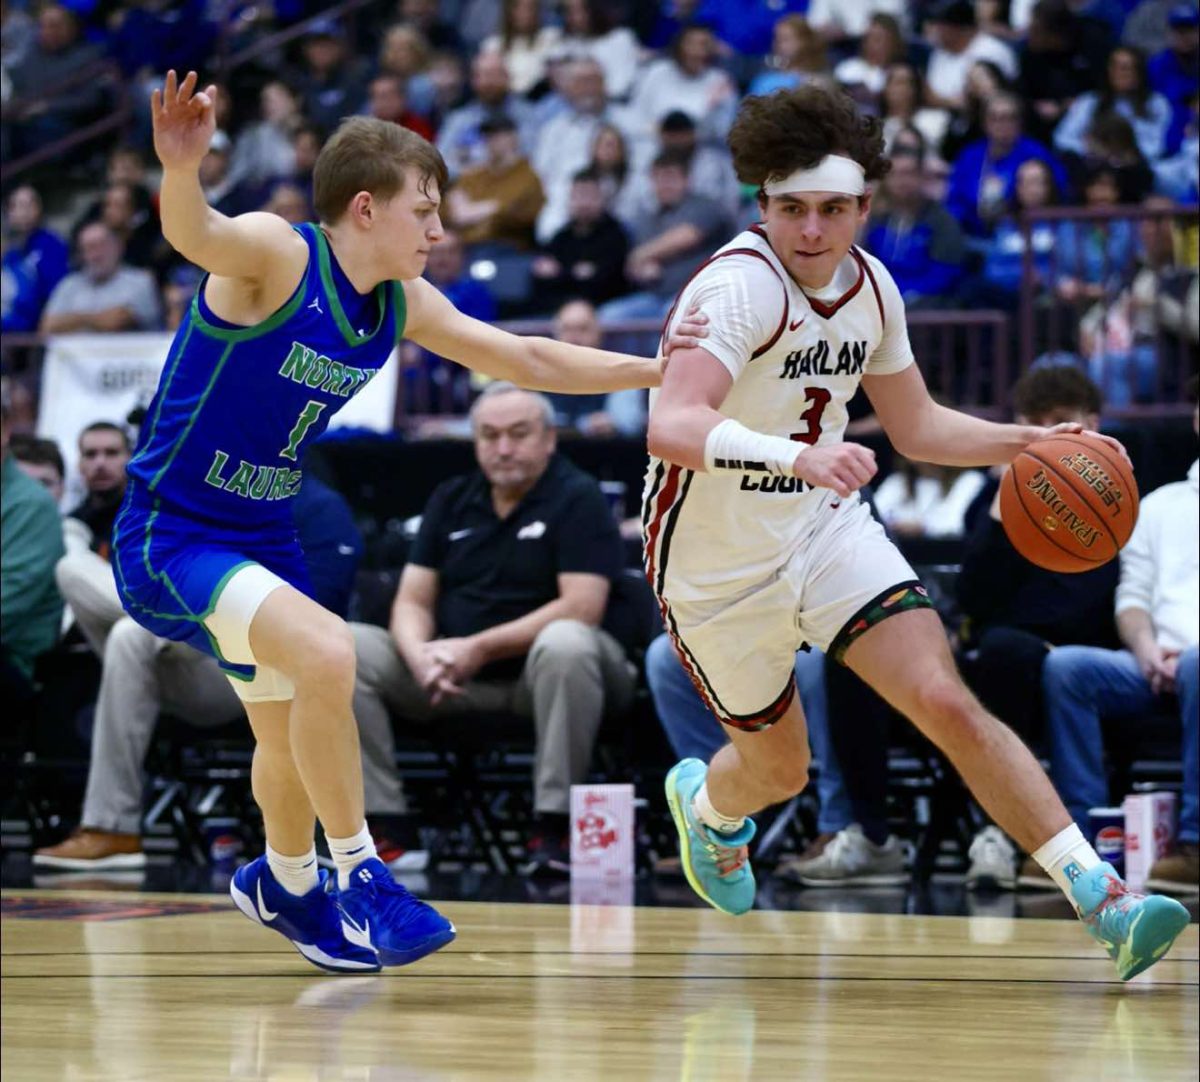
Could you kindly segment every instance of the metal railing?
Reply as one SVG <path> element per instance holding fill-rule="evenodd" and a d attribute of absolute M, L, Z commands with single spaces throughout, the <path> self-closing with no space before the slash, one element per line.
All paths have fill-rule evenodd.
<path fill-rule="evenodd" d="M 92 82 L 107 91 L 112 108 L 107 114 L 44 146 L 31 151 L 14 160 L 0 165 L 0 185 L 7 189 L 26 173 L 47 162 L 58 160 L 77 148 L 115 132 L 124 132 L 132 112 L 128 95 L 128 88 L 119 67 L 111 60 L 99 58 L 80 68 L 56 84 L 41 88 L 37 94 L 10 101 L 4 109 L 4 124 L 17 125 L 40 104 L 84 83 Z"/>
<path fill-rule="evenodd" d="M 985 416 L 1001 416 L 1005 411 L 1011 379 L 1008 344 L 1010 336 L 1008 317 L 1001 311 L 918 311 L 909 314 L 909 329 L 915 352 L 932 390 L 947 400 Z M 470 370 L 432 358 L 410 342 L 402 344 L 394 417 L 397 429 L 413 433 L 435 418 L 442 420 L 463 415 L 482 386 Z M 20 397 L 36 406 L 40 389 L 44 339 L 39 335 L 5 335 L 0 354 L 0 364 L 8 378 L 20 388 Z M 640 356 L 654 356 L 658 348 L 662 323 L 656 319 L 639 319 L 604 326 L 603 347 Z M 549 319 L 524 319 L 497 323 L 499 327 L 521 335 L 551 335 L 554 327 Z"/>
<path fill-rule="evenodd" d="M 116 63 L 106 58 L 96 58 L 51 87 L 40 87 L 37 94 L 10 101 L 4 106 L 4 123 L 19 124 L 25 114 L 42 102 L 86 82 L 94 81 L 104 86 L 111 94 L 114 107 L 105 115 L 59 139 L 0 166 L 0 182 L 6 189 L 39 165 L 61 158 L 70 151 L 109 136 L 126 134 L 133 111 L 129 98 L 130 88 Z M 376 0 L 344 0 L 280 31 L 268 35 L 233 53 L 229 53 L 231 35 L 237 21 L 228 15 L 222 19 L 216 49 L 212 58 L 212 70 L 215 77 L 223 81 L 239 66 L 267 55 L 304 36 L 315 22 L 329 20 L 345 21 L 348 33 L 353 33 L 356 15 L 374 4 Z"/>
<path fill-rule="evenodd" d="M 984 416 L 997 417 L 1005 415 L 1011 381 L 1010 348 L 1010 320 L 1003 311 L 928 310 L 908 313 L 908 326 L 913 348 L 931 390 L 948 401 Z M 479 389 L 471 373 L 453 364 L 425 364 L 420 350 L 412 349 L 399 381 L 396 408 L 396 426 L 403 430 L 416 430 L 438 418 L 463 413 Z M 605 325 L 601 346 L 606 349 L 643 356 L 656 355 L 663 323 L 656 319 L 641 319 Z M 549 319 L 525 319 L 496 323 L 502 328 L 521 335 L 552 335 L 553 325 Z"/>
<path fill-rule="evenodd" d="M 1195 249 L 1200 222 L 1197 205 L 1174 206 L 1056 207 L 1024 212 L 1020 220 L 1024 246 L 1018 317 L 1018 365 L 1023 372 L 1042 354 L 1060 352 L 1079 355 L 1119 413 L 1129 416 L 1158 416 L 1191 411 L 1185 400 L 1187 380 L 1197 367 L 1198 345 L 1188 325 L 1189 286 L 1196 274 Z M 1173 232 L 1173 259 L 1153 264 L 1148 261 L 1142 229 L 1170 221 Z M 1046 263 L 1039 269 L 1033 234 L 1036 227 L 1051 225 L 1057 234 L 1045 254 Z M 1154 310 L 1135 313 L 1134 280 L 1138 276 L 1153 290 Z M 1169 297 L 1181 315 L 1177 326 L 1163 323 L 1161 297 Z M 1173 281 L 1177 296 L 1166 288 Z"/>
<path fill-rule="evenodd" d="M 312 25 L 319 21 L 345 21 L 348 36 L 353 40 L 354 22 L 358 13 L 369 7 L 378 6 L 375 0 L 344 0 L 280 31 L 274 32 L 231 54 L 228 53 L 231 24 L 230 20 L 224 20 L 214 59 L 213 68 L 218 78 L 224 80 L 237 67 L 270 53 L 304 36 Z"/>

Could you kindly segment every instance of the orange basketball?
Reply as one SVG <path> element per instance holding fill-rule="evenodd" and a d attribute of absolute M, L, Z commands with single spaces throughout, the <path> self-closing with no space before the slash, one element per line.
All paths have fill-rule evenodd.
<path fill-rule="evenodd" d="M 1062 435 L 1036 441 L 1019 454 L 1000 482 L 1000 512 L 1006 535 L 1020 554 L 1033 563 L 1050 571 L 1072 573 L 1087 571 L 1109 562 L 1128 541 L 1137 519 L 1139 498 L 1132 471 L 1124 458 L 1096 437 L 1084 435 Z"/>

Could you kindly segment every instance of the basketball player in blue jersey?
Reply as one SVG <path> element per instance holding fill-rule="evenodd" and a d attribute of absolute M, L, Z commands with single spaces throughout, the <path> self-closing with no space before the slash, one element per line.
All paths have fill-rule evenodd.
<path fill-rule="evenodd" d="M 427 141 L 397 125 L 363 117 L 346 121 L 329 140 L 315 164 L 313 201 L 320 223 L 294 227 L 266 212 L 229 218 L 205 204 L 197 173 L 214 131 L 214 87 L 198 93 L 194 72 L 179 83 L 173 71 L 152 98 L 154 144 L 163 168 L 161 213 L 164 235 L 182 255 L 208 272 L 172 346 L 129 473 L 130 483 L 114 532 L 114 569 L 123 604 L 134 620 L 160 635 L 214 654 L 243 700 L 256 740 L 252 786 L 266 825 L 267 854 L 237 871 L 230 888 L 244 915 L 285 935 L 308 960 L 331 971 L 359 972 L 412 962 L 452 941 L 456 932 L 448 920 L 393 881 L 365 826 L 360 754 L 351 701 L 355 672 L 354 641 L 345 623 L 312 600 L 289 503 L 300 487 L 302 454 L 338 409 L 376 374 L 402 336 L 492 377 L 548 391 L 593 393 L 658 384 L 659 362 L 536 338 L 518 338 L 463 315 L 420 276 L 431 246 L 442 237 L 438 199 L 448 177 L 441 156 Z M 337 870 L 336 881 L 319 879 L 313 842 L 316 817 L 322 823 Z"/>

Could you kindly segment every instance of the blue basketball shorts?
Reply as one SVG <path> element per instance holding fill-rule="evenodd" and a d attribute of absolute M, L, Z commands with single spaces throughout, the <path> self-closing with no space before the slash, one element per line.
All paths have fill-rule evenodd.
<path fill-rule="evenodd" d="M 114 525 L 112 561 L 119 595 L 126 612 L 139 624 L 162 638 L 185 643 L 213 657 L 244 700 L 291 699 L 291 685 L 281 674 L 256 664 L 249 646 L 249 625 L 260 603 L 282 582 L 311 597 L 313 593 L 304 556 L 295 530 L 275 533 L 201 522 L 168 512 L 154 501 L 133 493 L 133 483 Z"/>

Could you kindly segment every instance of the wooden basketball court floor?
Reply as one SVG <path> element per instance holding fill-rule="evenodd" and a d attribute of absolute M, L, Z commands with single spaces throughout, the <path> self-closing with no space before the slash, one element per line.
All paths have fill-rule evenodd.
<path fill-rule="evenodd" d="M 1177 1080 L 1198 1078 L 1198 938 L 1192 923 L 1163 962 L 1128 985 L 1119 984 L 1108 960 L 1072 920 L 930 917 L 834 912 L 753 912 L 736 920 L 710 910 L 459 902 L 443 904 L 460 932 L 454 945 L 419 963 L 375 976 L 331 977 L 314 970 L 279 938 L 249 923 L 219 896 L 30 892 L 3 893 L 1 1027 L 4 1082 L 119 1080 L 123 1082 L 267 1082 L 398 1082 L 468 1080 L 535 1082 L 667 1080 L 678 1082 L 997 1080 L 1076 1082 Z"/>

